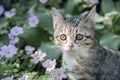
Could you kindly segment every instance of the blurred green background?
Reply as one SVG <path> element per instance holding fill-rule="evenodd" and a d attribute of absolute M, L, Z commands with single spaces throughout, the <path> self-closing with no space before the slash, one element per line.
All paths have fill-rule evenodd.
<path fill-rule="evenodd" d="M 15 45 L 19 48 L 19 54 L 17 55 L 17 59 L 14 56 L 13 61 L 18 60 L 16 63 L 11 63 L 14 65 L 14 70 L 11 74 L 11 72 L 9 72 L 9 68 L 5 67 L 8 65 L 4 65 L 0 64 L 0 76 L 1 78 L 12 74 L 16 77 L 20 77 L 18 76 L 21 75 L 26 72 L 37 72 L 39 75 L 44 74 L 44 70 L 41 66 L 41 64 L 33 65 L 35 64 L 31 63 L 31 57 L 26 54 L 24 50 L 25 45 L 30 45 L 34 47 L 35 47 L 36 50 L 42 50 L 42 51 L 47 53 L 47 58 L 53 59 L 57 59 L 58 63 L 59 64 L 61 60 L 59 59 L 60 57 L 60 51 L 55 48 L 53 42 L 54 42 L 53 37 L 53 33 L 51 9 L 53 7 L 57 8 L 64 16 L 68 17 L 78 15 L 82 15 L 89 11 L 95 4 L 97 8 L 96 11 L 96 16 L 95 20 L 96 24 L 95 31 L 95 35 L 97 39 L 100 43 L 101 45 L 106 46 L 112 49 L 116 50 L 120 50 L 120 0 L 49 0 L 45 2 L 42 0 L 0 0 L 0 5 L 4 6 L 4 11 L 12 9 L 10 8 L 14 8 L 16 9 L 16 13 L 14 17 L 8 18 L 4 15 L 4 13 L 0 15 L 0 46 L 4 45 L 9 43 L 8 34 L 11 28 L 17 25 L 18 26 L 22 26 L 24 29 L 24 33 L 18 37 L 20 37 L 20 41 Z M 30 15 L 29 11 L 31 10 L 29 9 L 33 9 L 34 15 L 36 15 L 37 16 L 39 20 L 39 24 L 34 28 L 30 27 L 28 24 L 28 19 Z M 9 61 L 6 62 L 9 63 Z"/>

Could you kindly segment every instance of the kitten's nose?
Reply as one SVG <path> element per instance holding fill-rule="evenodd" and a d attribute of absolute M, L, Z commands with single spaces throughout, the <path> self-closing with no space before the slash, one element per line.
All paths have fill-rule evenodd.
<path fill-rule="evenodd" d="M 69 44 L 69 49 L 72 49 L 73 48 L 73 44 L 71 44 L 70 46 Z"/>

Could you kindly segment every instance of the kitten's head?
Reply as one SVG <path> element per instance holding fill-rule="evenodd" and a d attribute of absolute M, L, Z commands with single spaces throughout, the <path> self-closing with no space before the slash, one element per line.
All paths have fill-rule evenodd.
<path fill-rule="evenodd" d="M 54 37 L 55 43 L 58 47 L 64 51 L 69 52 L 79 51 L 84 49 L 85 50 L 87 49 L 88 50 L 93 43 L 94 35 L 94 29 L 95 25 L 94 20 L 96 7 L 92 7 L 94 8 L 85 16 L 81 18 L 79 17 L 75 17 L 65 18 L 54 8 L 52 8 L 53 23 L 54 29 Z"/>

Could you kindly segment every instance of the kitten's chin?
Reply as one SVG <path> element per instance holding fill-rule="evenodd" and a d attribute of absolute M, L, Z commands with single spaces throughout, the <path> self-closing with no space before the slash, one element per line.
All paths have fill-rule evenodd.
<path fill-rule="evenodd" d="M 76 52 L 76 50 L 74 49 L 63 49 L 63 51 L 69 53 Z"/>

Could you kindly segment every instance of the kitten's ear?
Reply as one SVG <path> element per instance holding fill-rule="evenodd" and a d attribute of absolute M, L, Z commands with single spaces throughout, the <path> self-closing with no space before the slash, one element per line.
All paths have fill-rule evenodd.
<path fill-rule="evenodd" d="M 84 21 L 87 21 L 94 22 L 95 18 L 96 8 L 96 6 L 94 6 L 87 15 L 84 19 Z"/>
<path fill-rule="evenodd" d="M 60 24 L 64 21 L 64 17 L 58 12 L 60 11 L 57 11 L 57 9 L 53 7 L 52 10 L 52 15 L 53 19 L 54 29 L 56 28 L 56 24 L 59 23 Z"/>

